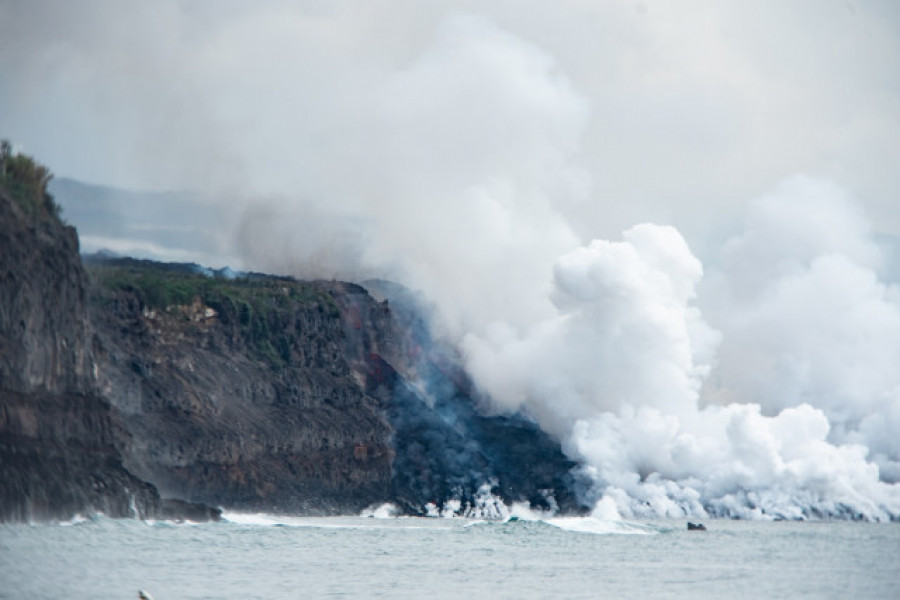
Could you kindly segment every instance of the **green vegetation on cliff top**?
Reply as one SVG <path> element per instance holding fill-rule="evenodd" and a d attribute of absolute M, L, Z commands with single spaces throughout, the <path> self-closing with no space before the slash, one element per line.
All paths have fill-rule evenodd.
<path fill-rule="evenodd" d="M 238 277 L 227 277 L 222 271 L 209 271 L 195 264 L 165 263 L 127 258 L 107 258 L 95 256 L 85 258 L 85 264 L 93 280 L 101 289 L 134 293 L 144 307 L 177 316 L 181 309 L 198 302 L 215 310 L 222 320 L 234 323 L 256 358 L 279 368 L 290 363 L 291 341 L 284 330 L 292 312 L 300 308 L 318 310 L 332 318 L 339 316 L 339 309 L 331 294 L 312 283 L 287 278 L 255 274 L 248 274 Z"/>
<path fill-rule="evenodd" d="M 47 187 L 53 176 L 47 167 L 37 162 L 29 156 L 13 152 L 11 144 L 6 140 L 1 140 L 0 145 L 0 184 L 19 205 L 31 219 L 60 221 L 60 208 L 47 191 Z"/>

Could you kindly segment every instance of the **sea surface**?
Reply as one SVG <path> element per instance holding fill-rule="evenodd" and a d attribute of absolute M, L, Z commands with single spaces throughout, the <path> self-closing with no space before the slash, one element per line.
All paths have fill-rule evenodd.
<path fill-rule="evenodd" d="M 362 598 L 773 598 L 900 599 L 900 523 L 706 521 L 707 532 L 687 532 L 685 521 L 641 522 L 607 521 L 590 518 L 552 519 L 541 521 L 489 522 L 455 518 L 298 518 L 226 513 L 224 522 L 203 524 L 112 520 L 100 516 L 68 523 L 0 526 L 0 599 L 136 599 L 140 589 L 150 593 L 155 600 L 179 599 Z"/>

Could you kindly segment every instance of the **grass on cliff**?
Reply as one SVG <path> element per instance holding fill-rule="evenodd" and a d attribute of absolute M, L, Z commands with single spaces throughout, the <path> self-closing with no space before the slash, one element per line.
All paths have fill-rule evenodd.
<path fill-rule="evenodd" d="M 283 329 L 288 318 L 287 311 L 296 310 L 297 306 L 316 307 L 331 317 L 337 317 L 340 311 L 331 295 L 311 284 L 287 278 L 257 275 L 229 279 L 219 273 L 205 274 L 198 265 L 157 263 L 149 260 L 124 259 L 86 259 L 86 265 L 95 283 L 105 290 L 130 292 L 136 295 L 144 307 L 174 315 L 178 314 L 181 308 L 192 305 L 197 300 L 215 310 L 223 322 L 230 323 L 237 327 L 254 357 L 279 369 L 290 362 L 291 342 Z"/>
<path fill-rule="evenodd" d="M 0 184 L 19 205 L 30 218 L 40 220 L 60 221 L 60 208 L 47 191 L 47 187 L 53 176 L 49 169 L 29 156 L 13 152 L 11 144 L 8 140 L 1 140 L 0 145 Z"/>

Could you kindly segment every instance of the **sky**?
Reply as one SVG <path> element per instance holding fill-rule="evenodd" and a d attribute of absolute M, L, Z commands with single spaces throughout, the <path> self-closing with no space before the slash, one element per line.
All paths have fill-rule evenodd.
<path fill-rule="evenodd" d="M 152 229 L 214 229 L 208 248 L 166 248 L 166 255 L 198 260 L 225 255 L 232 266 L 306 277 L 390 277 L 422 292 L 436 307 L 441 331 L 459 345 L 468 368 L 497 411 L 524 410 L 561 441 L 623 514 L 679 515 L 716 507 L 722 514 L 795 516 L 799 506 L 834 513 L 846 506 L 874 519 L 900 513 L 900 374 L 900 294 L 897 284 L 900 213 L 900 5 L 891 1 L 464 1 L 159 2 L 0 0 L 0 133 L 63 177 L 140 192 L 188 191 L 215 219 L 171 209 L 153 216 Z M 126 204 L 117 208 L 131 225 L 144 212 Z"/>
<path fill-rule="evenodd" d="M 44 161 L 60 176 L 134 189 L 238 189 L 246 195 L 287 194 L 333 204 L 335 195 L 362 196 L 364 191 L 336 186 L 363 160 L 377 169 L 401 169 L 414 141 L 443 145 L 424 154 L 451 163 L 464 159 L 467 148 L 487 142 L 491 133 L 505 144 L 504 127 L 518 130 L 516 119 L 544 121 L 558 139 L 549 140 L 578 180 L 569 197 L 555 199 L 577 225 L 580 238 L 614 234 L 642 219 L 671 223 L 699 241 L 743 204 L 796 173 L 825 178 L 849 189 L 883 231 L 900 234 L 900 216 L 894 208 L 900 183 L 900 8 L 892 1 L 637 2 L 613 0 L 541 2 L 400 1 L 210 2 L 28 1 L 0 1 L 0 131 Z M 499 51 L 465 81 L 451 65 L 431 65 L 442 76 L 409 84 L 446 102 L 417 115 L 400 81 L 426 69 L 456 20 L 468 18 L 513 43 L 532 64 L 519 66 L 541 72 L 564 98 L 534 98 L 507 113 L 515 99 L 499 97 L 479 76 L 521 98 L 533 92 Z M 414 118 L 440 120 L 424 132 Z M 381 114 L 379 103 L 391 103 L 396 114 Z M 465 56 L 444 58 L 464 70 Z M 373 202 L 372 197 L 353 197 L 343 202 Z M 551 131 L 530 130 L 526 135 L 541 136 Z"/>

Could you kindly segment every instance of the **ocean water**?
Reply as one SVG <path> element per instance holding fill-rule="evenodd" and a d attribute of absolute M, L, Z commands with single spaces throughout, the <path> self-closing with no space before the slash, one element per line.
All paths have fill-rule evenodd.
<path fill-rule="evenodd" d="M 578 518 L 541 521 L 489 522 L 455 518 L 296 518 L 226 513 L 226 521 L 202 525 L 95 518 L 60 524 L 0 525 L 0 599 L 54 598 L 117 599 L 137 598 L 138 590 L 148 591 L 154 599 L 385 598 L 854 598 L 900 599 L 900 523 L 707 521 L 707 532 L 688 532 L 684 521 L 630 522 Z"/>

